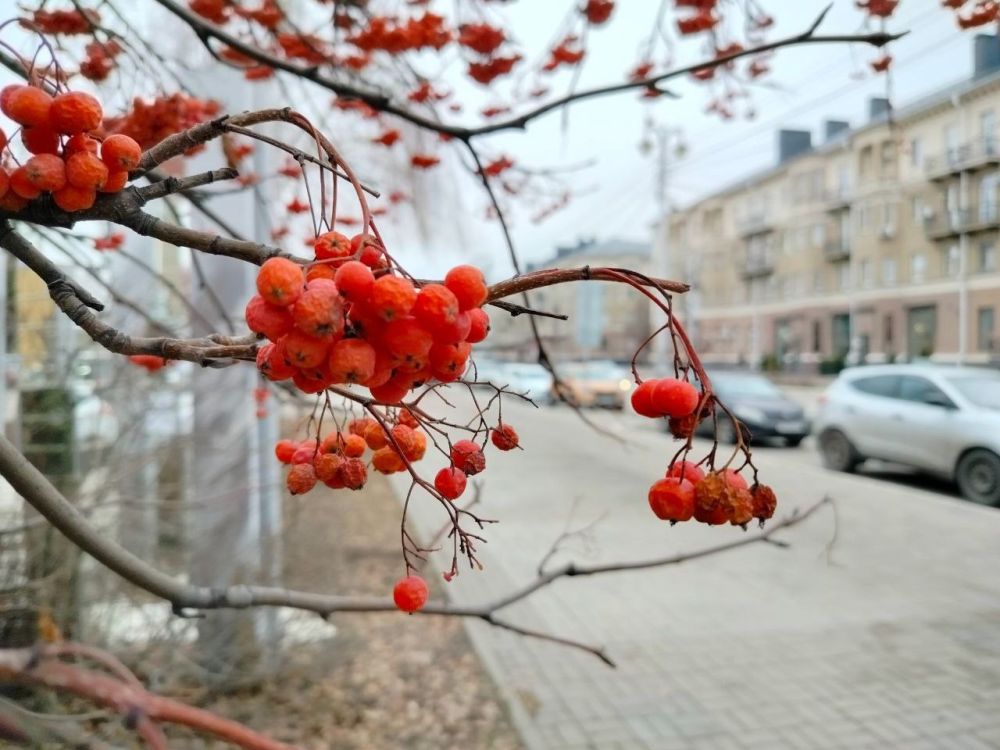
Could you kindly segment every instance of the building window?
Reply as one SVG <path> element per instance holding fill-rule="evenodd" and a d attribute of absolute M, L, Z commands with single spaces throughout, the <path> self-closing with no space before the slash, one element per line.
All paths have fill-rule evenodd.
<path fill-rule="evenodd" d="M 815 224 L 812 232 L 813 236 L 812 239 L 814 247 L 822 247 L 825 240 L 825 228 L 823 224 Z"/>
<path fill-rule="evenodd" d="M 950 277 L 957 277 L 961 269 L 961 262 L 960 249 L 957 244 L 953 244 L 947 249 L 946 256 L 946 275 Z"/>
<path fill-rule="evenodd" d="M 894 231 L 897 218 L 897 207 L 895 203 L 886 203 L 883 207 L 884 224 L 883 229 L 887 228 Z"/>
<path fill-rule="evenodd" d="M 924 280 L 926 272 L 926 256 L 922 253 L 915 253 L 910 260 L 910 277 L 912 281 L 919 282 Z"/>
<path fill-rule="evenodd" d="M 912 166 L 916 168 L 921 168 L 923 164 L 922 144 L 919 138 L 913 138 L 910 142 L 910 161 Z"/>
<path fill-rule="evenodd" d="M 977 312 L 977 349 L 980 351 L 989 352 L 994 350 L 995 324 L 995 310 L 991 307 L 982 307 Z"/>
<path fill-rule="evenodd" d="M 892 286 L 896 284 L 897 280 L 897 263 L 895 259 L 891 258 L 883 259 L 882 268 L 882 281 L 884 286 Z"/>
<path fill-rule="evenodd" d="M 883 348 L 887 351 L 891 350 L 893 346 L 894 332 L 894 322 L 892 314 L 885 314 L 883 321 Z"/>
<path fill-rule="evenodd" d="M 924 218 L 923 209 L 924 211 L 923 200 L 921 196 L 914 196 L 911 203 L 912 209 L 912 217 L 914 222 L 919 224 L 923 222 Z"/>
<path fill-rule="evenodd" d="M 997 257 L 996 246 L 993 241 L 986 240 L 981 242 L 978 249 L 979 253 L 978 264 L 979 271 L 984 273 L 997 271 Z"/>
<path fill-rule="evenodd" d="M 959 131 L 957 123 L 951 123 L 944 128 L 945 156 L 949 165 L 958 162 L 960 155 Z"/>
<path fill-rule="evenodd" d="M 850 262 L 841 262 L 837 268 L 838 288 L 842 290 L 846 290 L 850 288 L 851 285 Z"/>
<path fill-rule="evenodd" d="M 886 141 L 881 144 L 880 155 L 883 172 L 894 165 L 895 159 L 895 141 Z"/>
<path fill-rule="evenodd" d="M 873 147 L 869 145 L 863 147 L 861 150 L 859 160 L 859 175 L 863 181 L 871 176 L 873 157 Z"/>
<path fill-rule="evenodd" d="M 874 282 L 873 265 L 871 261 L 866 259 L 861 262 L 860 267 L 861 284 L 865 288 L 871 288 Z"/>
<path fill-rule="evenodd" d="M 821 321 L 817 320 L 813 322 L 812 329 L 812 351 L 817 352 L 821 351 L 822 337 Z"/>
<path fill-rule="evenodd" d="M 995 136 L 996 124 L 993 110 L 986 110 L 980 113 L 980 134 L 984 151 L 988 154 L 994 154 L 996 149 Z"/>

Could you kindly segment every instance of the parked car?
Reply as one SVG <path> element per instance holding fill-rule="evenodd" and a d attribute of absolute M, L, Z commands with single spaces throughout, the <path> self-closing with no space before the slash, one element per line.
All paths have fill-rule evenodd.
<path fill-rule="evenodd" d="M 633 383 L 626 368 L 610 360 L 594 360 L 590 361 L 565 363 L 558 366 L 557 370 L 561 378 L 565 397 L 571 403 L 583 407 L 603 407 L 619 409 L 623 408 L 633 386 Z M 556 398 L 555 391 L 552 398 Z"/>
<path fill-rule="evenodd" d="M 541 365 L 536 363 L 506 363 L 491 381 L 499 385 L 507 385 L 511 391 L 525 395 L 537 404 L 551 403 L 552 397 L 551 393 L 553 378 L 550 372 Z"/>
<path fill-rule="evenodd" d="M 715 394 L 721 401 L 745 426 L 744 439 L 755 440 L 766 438 L 782 438 L 788 446 L 798 446 L 810 432 L 811 425 L 800 404 L 790 398 L 768 379 L 758 374 L 746 372 L 713 372 L 709 374 Z M 736 428 L 721 410 L 717 421 L 719 442 L 736 443 Z M 704 419 L 697 429 L 697 433 L 711 435 L 715 427 L 712 419 Z"/>
<path fill-rule="evenodd" d="M 833 470 L 852 471 L 868 457 L 904 464 L 956 482 L 963 496 L 978 503 L 1000 507 L 1000 371 L 969 367 L 945 367 L 929 365 L 888 365 L 851 368 L 842 372 L 822 398 L 816 426 L 823 463 Z"/>

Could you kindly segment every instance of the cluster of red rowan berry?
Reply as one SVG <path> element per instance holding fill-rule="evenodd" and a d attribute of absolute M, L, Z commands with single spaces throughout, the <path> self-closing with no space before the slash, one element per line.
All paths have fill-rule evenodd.
<path fill-rule="evenodd" d="M 685 460 L 675 460 L 668 468 L 664 478 L 655 482 L 649 490 L 648 501 L 653 512 L 658 518 L 676 523 L 693 519 L 711 525 L 730 524 L 744 526 L 755 518 L 762 522 L 772 517 L 776 507 L 776 496 L 771 487 L 755 482 L 752 488 L 740 473 L 732 469 L 705 472 L 698 464 Z"/>
<path fill-rule="evenodd" d="M 776 505 L 775 494 L 770 487 L 757 483 L 750 487 L 744 477 L 732 469 L 705 472 L 698 464 L 685 460 L 675 460 L 670 464 L 664 477 L 653 484 L 648 493 L 648 501 L 653 512 L 658 518 L 676 523 L 693 519 L 711 525 L 728 523 L 744 526 L 756 517 L 761 522 L 773 516 Z M 678 438 L 689 439 L 706 408 L 702 403 L 702 394 L 689 382 L 675 378 L 643 380 L 633 392 L 630 403 L 637 414 L 651 418 L 668 418 L 671 432 Z"/>
<path fill-rule="evenodd" d="M 95 97 L 83 92 L 64 92 L 53 96 L 38 87 L 29 85 L 10 85 L 0 91 L 0 111 L 21 127 L 21 143 L 32 156 L 9 173 L 0 165 L 0 209 L 16 212 L 44 194 L 50 194 L 54 203 L 64 211 L 70 212 L 88 209 L 94 204 L 98 193 L 115 193 L 127 184 L 129 171 L 138 167 L 142 150 L 137 142 L 126 135 L 112 135 L 101 141 L 91 135 L 103 125 L 102 105 Z M 0 129 L 0 152 L 7 147 L 7 137 Z"/>

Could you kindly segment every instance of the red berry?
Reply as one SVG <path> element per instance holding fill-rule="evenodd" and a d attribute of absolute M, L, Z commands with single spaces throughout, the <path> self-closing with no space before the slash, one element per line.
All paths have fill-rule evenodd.
<path fill-rule="evenodd" d="M 343 335 L 345 323 L 343 304 L 334 284 L 326 280 L 316 280 L 309 283 L 291 308 L 292 316 L 296 327 L 301 331 L 316 338 L 327 339 L 337 339 Z"/>
<path fill-rule="evenodd" d="M 470 334 L 472 325 L 471 311 L 460 312 L 453 324 L 440 327 L 433 332 L 436 341 L 442 343 L 456 343 L 465 342 Z"/>
<path fill-rule="evenodd" d="M 368 299 L 376 279 L 368 266 L 358 261 L 348 261 L 337 269 L 334 278 L 339 293 L 346 299 L 352 302 L 360 302 Z"/>
<path fill-rule="evenodd" d="M 399 375 L 395 375 L 381 385 L 377 386 L 369 386 L 370 393 L 376 401 L 386 404 L 398 404 L 409 392 L 413 384 L 410 378 Z"/>
<path fill-rule="evenodd" d="M 415 318 L 407 317 L 393 320 L 386 325 L 381 337 L 381 343 L 394 360 L 398 366 L 410 372 L 415 372 L 423 368 L 428 362 L 429 352 L 434 343 L 432 335 Z"/>
<path fill-rule="evenodd" d="M 459 313 L 459 306 L 457 298 L 447 287 L 439 284 L 428 284 L 420 289 L 412 310 L 412 315 L 429 331 L 436 336 L 436 331 L 440 329 L 446 330 L 456 324 Z"/>
<path fill-rule="evenodd" d="M 318 480 L 323 482 L 328 485 L 335 480 L 341 467 L 344 462 L 344 458 L 336 453 L 325 453 L 316 457 L 314 464 L 314 469 Z"/>
<path fill-rule="evenodd" d="M 298 442 L 288 439 L 284 439 L 278 441 L 275 445 L 274 450 L 276 458 L 282 463 L 287 464 L 291 463 L 292 457 L 298 447 Z"/>
<path fill-rule="evenodd" d="M 291 364 L 301 369 L 318 368 L 326 359 L 329 349 L 329 342 L 315 338 L 299 331 L 294 331 L 280 339 L 286 356 Z"/>
<path fill-rule="evenodd" d="M 712 525 L 724 524 L 729 520 L 726 507 L 726 493 L 728 488 L 724 479 L 719 473 L 713 472 L 695 484 L 695 502 L 694 517 L 697 521 Z"/>
<path fill-rule="evenodd" d="M 375 314 L 384 320 L 389 321 L 401 318 L 409 314 L 416 300 L 417 294 L 415 287 L 409 280 L 396 276 L 386 275 L 377 279 L 373 284 L 369 300 L 369 304 Z"/>
<path fill-rule="evenodd" d="M 301 463 L 293 466 L 286 478 L 286 484 L 289 491 L 292 495 L 304 494 L 313 489 L 317 482 L 317 477 L 312 463 Z"/>
<path fill-rule="evenodd" d="M 491 440 L 496 447 L 504 451 L 509 451 L 519 446 L 519 438 L 514 428 L 507 424 L 501 423 L 491 431 Z"/>
<path fill-rule="evenodd" d="M 344 235 L 336 231 L 332 231 L 320 235 L 316 238 L 313 244 L 316 260 L 322 260 L 339 259 L 346 258 L 353 254 L 351 247 L 351 241 Z"/>
<path fill-rule="evenodd" d="M 470 331 L 464 339 L 471 344 L 478 343 L 484 340 L 487 336 L 490 330 L 490 320 L 486 311 L 481 308 L 474 308 L 467 311 L 470 318 Z"/>
<path fill-rule="evenodd" d="M 470 265 L 461 265 L 453 268 L 446 274 L 444 284 L 454 294 L 458 301 L 460 310 L 468 310 L 482 305 L 487 299 L 489 291 L 482 273 L 478 268 Z"/>
<path fill-rule="evenodd" d="M 18 86 L 11 90 L 5 89 L 3 99 L 0 105 L 4 114 L 20 125 L 36 127 L 49 125 L 50 111 L 53 100 L 51 96 L 39 88 L 32 86 Z"/>
<path fill-rule="evenodd" d="M 665 475 L 666 478 L 676 477 L 685 479 L 693 483 L 700 481 L 705 475 L 704 471 L 693 462 L 685 460 L 676 461 L 670 465 Z"/>
<path fill-rule="evenodd" d="M 411 575 L 399 580 L 395 585 L 393 592 L 394 603 L 402 611 L 410 613 L 420 610 L 426 603 L 429 594 L 426 582 L 419 576 Z"/>
<path fill-rule="evenodd" d="M 271 381 L 279 381 L 289 379 L 295 374 L 295 370 L 284 358 L 283 354 L 278 353 L 277 346 L 271 342 L 257 349 L 256 362 L 259 371 Z"/>
<path fill-rule="evenodd" d="M 103 112 L 100 102 L 93 96 L 84 92 L 69 92 L 57 95 L 50 104 L 49 121 L 52 127 L 59 132 L 70 135 L 93 130 L 101 125 L 103 118 Z"/>
<path fill-rule="evenodd" d="M 91 153 L 83 151 L 71 154 L 65 163 L 65 172 L 67 181 L 72 185 L 79 188 L 98 190 L 104 187 L 108 176 L 108 168 L 103 162 Z"/>
<path fill-rule="evenodd" d="M 36 126 L 32 127 L 26 126 L 21 130 L 21 140 L 27 151 L 33 154 L 56 154 L 59 150 L 60 141 L 58 133 L 47 126 Z"/>
<path fill-rule="evenodd" d="M 53 200 L 58 207 L 64 211 L 69 212 L 88 209 L 92 207 L 96 199 L 96 191 L 92 189 L 86 189 L 80 188 L 70 185 L 66 185 L 53 193 L 52 196 Z"/>
<path fill-rule="evenodd" d="M 664 478 L 654 483 L 651 487 L 648 494 L 648 502 L 655 515 L 662 520 L 679 522 L 691 519 L 694 514 L 695 506 L 695 493 L 694 484 L 686 479 Z"/>
<path fill-rule="evenodd" d="M 296 443 L 297 446 L 289 461 L 293 464 L 307 463 L 312 464 L 318 452 L 318 445 L 316 440 L 307 440 Z"/>
<path fill-rule="evenodd" d="M 444 499 L 454 500 L 461 496 L 465 489 L 467 484 L 467 478 L 465 473 L 459 469 L 454 467 L 447 467 L 441 469 L 435 477 L 434 482 L 435 487 Z"/>
<path fill-rule="evenodd" d="M 690 383 L 673 378 L 665 378 L 656 382 L 650 395 L 650 403 L 653 409 L 661 415 L 676 418 L 683 418 L 693 413 L 697 407 L 700 396 L 696 388 Z"/>
<path fill-rule="evenodd" d="M 142 152 L 140 145 L 129 136 L 121 134 L 114 134 L 105 139 L 101 145 L 101 159 L 112 173 L 127 172 L 135 169 L 140 163 Z"/>
<path fill-rule="evenodd" d="M 256 281 L 258 292 L 264 300 L 271 304 L 284 307 L 292 304 L 302 295 L 305 282 L 305 276 L 301 266 L 285 258 L 275 257 L 267 260 L 260 268 Z"/>
<path fill-rule="evenodd" d="M 486 459 L 479 445 L 472 441 L 463 439 L 456 442 L 452 445 L 450 453 L 451 460 L 454 466 L 462 470 L 466 475 L 471 476 L 479 473 L 485 469 Z"/>
<path fill-rule="evenodd" d="M 638 414 L 645 417 L 654 418 L 661 416 L 653 407 L 651 401 L 652 392 L 659 381 L 655 380 L 647 380 L 638 385 L 633 391 L 631 395 L 631 404 L 634 411 Z"/>
<path fill-rule="evenodd" d="M 776 496 L 773 490 L 769 486 L 756 483 L 750 491 L 752 500 L 753 512 L 753 516 L 762 521 L 772 517 L 776 508 L 777 502 Z"/>
<path fill-rule="evenodd" d="M 404 471 L 406 467 L 402 457 L 395 450 L 390 447 L 384 447 L 375 451 L 372 457 L 372 467 L 381 474 L 388 474 Z"/>
<path fill-rule="evenodd" d="M 288 307 L 281 307 L 270 304 L 259 295 L 254 295 L 247 304 L 245 311 L 245 317 L 247 324 L 251 331 L 263 335 L 271 341 L 275 341 L 292 330 L 294 322 Z"/>
<path fill-rule="evenodd" d="M 66 186 L 67 179 L 66 172 L 66 164 L 60 157 L 53 154 L 40 154 L 33 156 L 25 162 L 24 169 L 25 178 L 37 189 L 44 192 L 56 192 Z"/>
<path fill-rule="evenodd" d="M 333 344 L 329 354 L 328 369 L 335 383 L 364 383 L 370 379 L 374 373 L 376 364 L 376 351 L 368 342 L 361 339 L 341 339 Z"/>
<path fill-rule="evenodd" d="M 365 485 L 367 478 L 367 470 L 364 462 L 356 457 L 350 457 L 343 462 L 338 473 L 346 488 L 353 490 L 359 490 Z"/>
<path fill-rule="evenodd" d="M 364 455 L 367 445 L 364 437 L 354 434 L 349 433 L 343 436 L 343 444 L 342 451 L 344 455 L 349 458 L 359 458 Z"/>
<path fill-rule="evenodd" d="M 123 171 L 117 172 L 110 172 L 104 185 L 99 192 L 108 193 L 114 193 L 123 189 L 128 180 L 128 172 Z"/>

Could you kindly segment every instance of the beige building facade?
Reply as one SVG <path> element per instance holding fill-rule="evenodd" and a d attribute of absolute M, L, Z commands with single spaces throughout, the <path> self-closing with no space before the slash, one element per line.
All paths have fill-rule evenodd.
<path fill-rule="evenodd" d="M 693 318 L 699 347 L 708 362 L 773 366 L 808 371 L 836 369 L 840 364 L 921 359 L 975 363 L 1000 362 L 1000 91 L 1000 45 L 996 37 L 976 37 L 974 77 L 890 113 L 885 99 L 869 100 L 869 121 L 855 129 L 840 121 L 827 121 L 820 144 L 814 144 L 808 131 L 780 131 L 778 165 L 671 215 L 666 225 L 669 263 L 675 276 L 687 270 L 697 289 L 692 300 L 679 302 L 681 314 Z"/>

